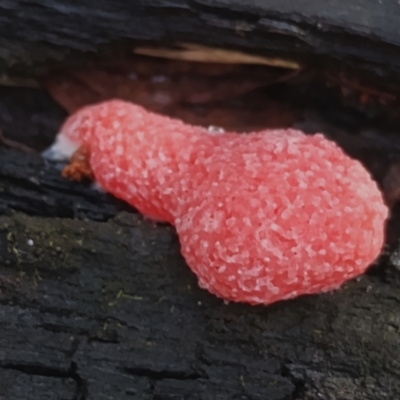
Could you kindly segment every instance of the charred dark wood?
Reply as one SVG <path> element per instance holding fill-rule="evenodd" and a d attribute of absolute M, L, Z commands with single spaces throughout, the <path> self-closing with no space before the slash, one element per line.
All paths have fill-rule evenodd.
<path fill-rule="evenodd" d="M 337 60 L 379 74 L 400 76 L 400 61 L 398 55 L 400 40 L 398 21 L 400 17 L 400 6 L 396 1 L 386 0 L 381 1 L 365 0 L 339 0 L 328 2 L 277 0 L 258 0 L 247 2 L 236 0 L 141 0 L 137 1 L 105 0 L 78 3 L 70 0 L 47 0 L 11 1 L 7 0 L 0 3 L 0 49 L 1 59 L 6 69 L 16 72 L 20 70 L 33 75 L 52 62 L 73 63 L 79 53 L 88 53 L 105 49 L 118 48 L 130 52 L 137 41 L 150 41 L 168 44 L 191 41 L 221 47 L 230 47 L 247 51 L 319 64 Z"/>
<path fill-rule="evenodd" d="M 400 394 L 400 381 L 398 372 L 399 320 L 400 305 L 398 280 L 378 269 L 332 294 L 308 296 L 266 307 L 226 304 L 199 288 L 195 278 L 181 258 L 178 239 L 172 227 L 148 222 L 128 208 L 121 212 L 121 203 L 97 192 L 88 185 L 70 183 L 61 177 L 57 168 L 44 162 L 39 155 L 23 155 L 15 151 L 0 149 L 0 199 L 1 203 L 0 232 L 0 398 L 11 400 L 55 398 L 76 399 L 267 399 L 276 400 L 299 399 L 368 399 L 397 398 Z"/>
<path fill-rule="evenodd" d="M 11 400 L 54 398 L 77 399 L 272 399 L 360 399 L 397 398 L 400 393 L 400 382 L 398 371 L 399 319 L 400 304 L 396 280 L 384 282 L 379 275 L 370 274 L 332 294 L 305 297 L 266 308 L 224 303 L 197 287 L 196 280 L 180 256 L 178 239 L 172 227 L 156 225 L 131 212 L 116 213 L 115 202 L 98 199 L 96 212 L 112 218 L 105 222 L 85 221 L 66 218 L 47 218 L 10 211 L 0 217 L 0 289 L 1 336 L 0 341 L 0 398 Z M 18 163 L 12 162 L 3 151 L 0 158 L 1 199 L 5 194 L 18 180 L 21 187 L 29 186 L 26 174 L 38 178 L 25 197 L 14 196 L 23 204 L 30 196 L 36 199 L 26 211 L 44 215 L 41 207 L 60 202 L 57 191 L 72 203 L 76 201 L 77 188 L 61 178 L 37 157 L 21 157 Z M 81 188 L 79 198 L 89 198 L 89 189 Z M 35 192 L 46 193 L 47 200 L 40 201 Z M 47 179 L 40 178 L 45 167 Z"/>
<path fill-rule="evenodd" d="M 370 400 L 400 398 L 399 362 L 400 324 L 399 274 L 388 261 L 335 293 L 304 297 L 266 307 L 226 304 L 198 288 L 196 280 L 180 255 L 178 239 L 172 227 L 143 220 L 135 211 L 109 196 L 93 190 L 89 183 L 77 184 L 62 179 L 56 166 L 46 163 L 37 155 L 0 148 L 0 399 L 12 400 L 75 399 L 267 399 L 272 400 L 355 399 Z M 398 21 L 400 5 L 389 1 L 336 1 L 322 4 L 314 1 L 264 1 L 242 2 L 238 0 L 144 1 L 101 0 L 95 3 L 64 0 L 30 1 L 1 1 L 0 52 L 5 72 L 36 76 L 56 63 L 75 64 L 77 53 L 110 52 L 111 46 L 125 53 L 141 40 L 170 44 L 185 40 L 302 61 L 326 64 L 333 60 L 387 76 L 400 76 Z M 65 114 L 46 100 L 26 104 L 21 108 L 34 109 L 37 116 L 27 122 L 16 114 L 18 99 L 1 100 L 2 129 L 13 138 L 23 137 L 37 144 L 34 133 L 41 132 L 39 148 L 49 143 Z M 14 118 L 4 118 L 9 111 Z M 398 258 L 390 261 L 396 266 Z"/>

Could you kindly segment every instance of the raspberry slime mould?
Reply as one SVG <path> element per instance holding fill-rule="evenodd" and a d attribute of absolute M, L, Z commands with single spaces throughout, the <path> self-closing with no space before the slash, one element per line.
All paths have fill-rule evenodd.
<path fill-rule="evenodd" d="M 379 189 L 366 170 L 359 162 L 350 158 L 335 144 L 320 134 L 308 135 L 296 130 L 267 130 L 246 134 L 210 132 L 205 128 L 187 125 L 181 121 L 152 113 L 136 105 L 116 99 L 99 104 L 85 107 L 70 116 L 61 129 L 54 144 L 46 153 L 52 157 L 70 159 L 77 151 L 85 159 L 83 171 L 90 165 L 90 173 L 103 189 L 135 207 L 145 216 L 160 221 L 167 221 L 175 226 L 180 239 L 182 254 L 191 270 L 197 275 L 200 286 L 223 299 L 252 304 L 267 304 L 301 295 L 327 291 L 337 288 L 346 281 L 363 273 L 380 253 L 384 240 L 384 227 L 388 212 Z M 73 163 L 63 171 L 69 178 L 79 177 L 80 166 Z"/>

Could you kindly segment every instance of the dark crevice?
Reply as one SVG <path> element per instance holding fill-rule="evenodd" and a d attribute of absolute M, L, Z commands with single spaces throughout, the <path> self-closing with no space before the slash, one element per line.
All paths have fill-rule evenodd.
<path fill-rule="evenodd" d="M 87 331 L 81 328 L 71 328 L 73 327 L 67 328 L 62 325 L 53 324 L 49 323 L 45 323 L 38 326 L 43 329 L 44 329 L 53 333 L 62 333 L 74 335 L 87 335 Z"/>
<path fill-rule="evenodd" d="M 32 375 L 64 379 L 70 379 L 74 380 L 76 384 L 76 388 L 74 396 L 72 400 L 86 400 L 87 394 L 87 386 L 85 381 L 81 377 L 78 372 L 78 368 L 75 362 L 71 362 L 69 369 L 62 369 L 55 367 L 50 367 L 41 365 L 33 364 L 26 364 L 8 363 L 0 364 L 0 368 L 7 370 L 12 370 L 20 372 L 28 375 Z"/>
<path fill-rule="evenodd" d="M 35 375 L 48 377 L 67 378 L 71 378 L 70 370 L 65 370 L 59 369 L 55 367 L 47 367 L 39 365 L 23 364 L 18 364 L 6 363 L 1 365 L 1 368 L 14 370 L 31 375 Z"/>
<path fill-rule="evenodd" d="M 201 13 L 210 14 L 215 17 L 220 17 L 224 19 L 228 18 L 231 20 L 237 19 L 237 21 L 243 21 L 243 11 L 238 7 L 232 8 L 234 7 L 227 8 L 222 5 L 218 6 L 219 5 L 214 3 L 211 5 L 206 2 L 199 0 L 194 0 L 190 2 L 190 4 L 192 9 L 196 11 L 197 14 L 201 15 Z M 261 17 L 255 13 L 254 15 L 246 14 L 246 23 L 257 23 Z"/>
<path fill-rule="evenodd" d="M 73 400 L 85 400 L 87 399 L 88 391 L 87 384 L 85 380 L 79 375 L 78 370 L 77 364 L 73 361 L 71 364 L 70 370 L 71 376 L 75 381 L 77 385 L 76 390 L 75 396 Z"/>
<path fill-rule="evenodd" d="M 287 365 L 288 364 L 284 364 L 281 368 L 281 375 L 286 378 L 290 379 L 294 386 L 294 390 L 290 399 L 291 400 L 299 400 L 304 398 L 305 394 L 305 384 L 304 380 L 294 376 Z"/>
<path fill-rule="evenodd" d="M 181 371 L 157 371 L 145 368 L 124 368 L 123 371 L 129 374 L 141 377 L 146 377 L 150 379 L 155 381 L 167 379 L 180 380 L 191 380 L 204 379 L 208 379 L 208 377 L 205 373 L 193 372 L 190 373 Z"/>

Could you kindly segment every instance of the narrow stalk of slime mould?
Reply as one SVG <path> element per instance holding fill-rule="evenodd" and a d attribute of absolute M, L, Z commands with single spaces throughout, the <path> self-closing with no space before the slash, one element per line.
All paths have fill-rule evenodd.
<path fill-rule="evenodd" d="M 242 135 L 231 133 L 212 134 L 203 128 L 190 126 L 180 121 L 151 113 L 138 106 L 117 99 L 85 108 L 72 115 L 62 128 L 51 151 L 70 157 L 75 150 L 83 146 L 89 150 L 91 168 L 96 179 L 105 190 L 130 203 L 146 216 L 175 224 L 180 240 L 182 253 L 188 265 L 197 276 L 201 287 L 226 300 L 258 304 L 267 304 L 301 295 L 336 289 L 344 282 L 364 272 L 380 253 L 384 238 L 384 225 L 388 212 L 377 185 L 359 162 L 350 158 L 334 143 L 319 135 L 308 136 L 297 130 L 268 130 Z"/>

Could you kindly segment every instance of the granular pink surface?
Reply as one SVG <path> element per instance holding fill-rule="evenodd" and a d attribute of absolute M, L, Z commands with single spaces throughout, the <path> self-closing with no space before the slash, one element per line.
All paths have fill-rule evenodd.
<path fill-rule="evenodd" d="M 245 302 L 252 304 L 266 304 L 304 294 L 326 291 L 337 288 L 344 282 L 364 272 L 380 253 L 384 238 L 384 225 L 388 212 L 379 189 L 363 166 L 343 153 L 337 145 L 320 135 L 308 136 L 296 130 L 271 130 L 243 135 L 232 133 L 215 134 L 203 128 L 190 126 L 179 121 L 151 113 L 138 106 L 120 101 L 115 100 L 84 108 L 69 118 L 61 130 L 58 141 L 65 139 L 75 149 L 82 145 L 89 149 L 91 166 L 96 179 L 105 190 L 126 201 L 151 218 L 170 222 L 175 225 L 180 239 L 182 253 L 187 263 L 197 276 L 201 287 L 226 300 Z"/>

